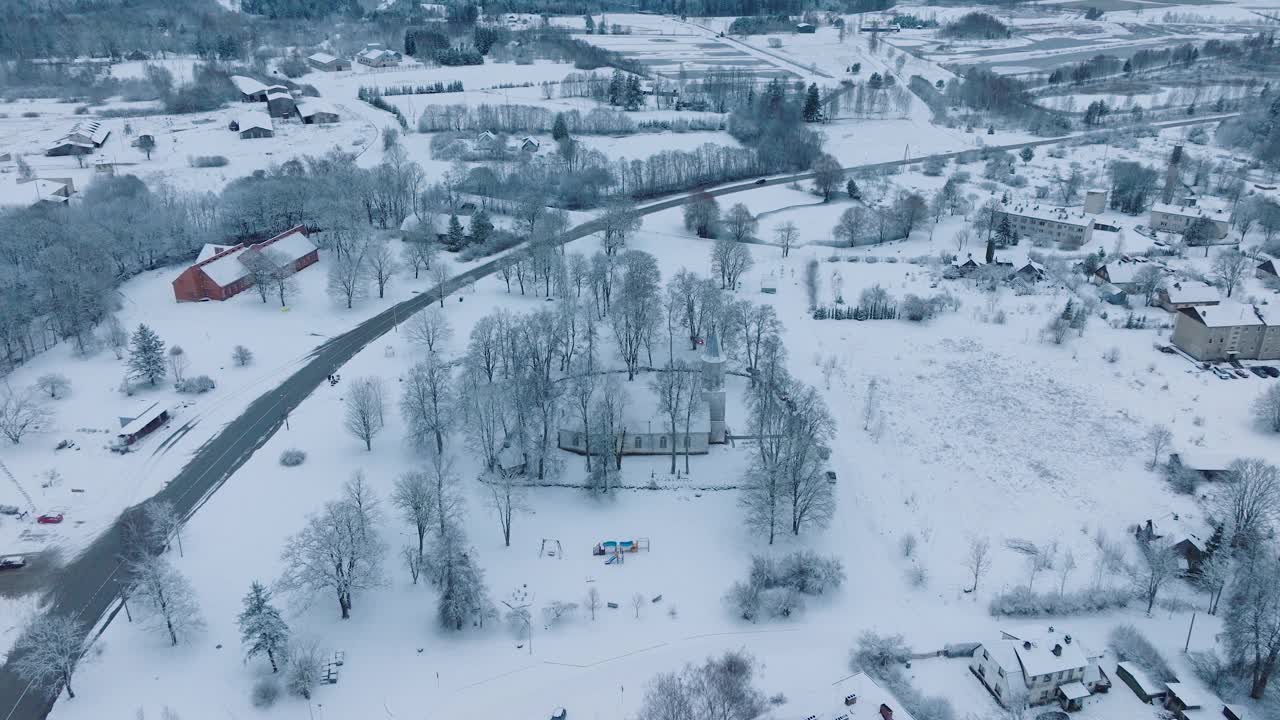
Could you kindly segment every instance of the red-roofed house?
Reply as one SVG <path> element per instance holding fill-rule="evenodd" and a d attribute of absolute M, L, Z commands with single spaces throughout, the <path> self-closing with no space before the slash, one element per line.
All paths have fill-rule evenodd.
<path fill-rule="evenodd" d="M 215 246 L 208 252 L 202 251 L 196 263 L 186 269 L 172 282 L 176 301 L 225 300 L 251 287 L 252 279 L 249 268 L 245 261 L 255 253 L 270 251 L 280 256 L 283 262 L 292 267 L 293 273 L 318 262 L 318 249 L 309 239 L 303 226 L 298 226 L 262 242 L 248 245 L 242 243 L 230 246 Z"/>

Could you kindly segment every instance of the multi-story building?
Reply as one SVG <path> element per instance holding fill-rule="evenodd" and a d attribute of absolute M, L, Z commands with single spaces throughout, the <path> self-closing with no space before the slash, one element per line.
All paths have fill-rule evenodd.
<path fill-rule="evenodd" d="M 996 220 L 997 224 L 1004 218 L 1008 218 L 1016 235 L 1034 240 L 1041 239 L 1053 242 L 1068 242 L 1078 245 L 1083 245 L 1091 240 L 1094 222 L 1093 217 L 1075 209 L 1037 204 L 1011 204 L 1004 205 Z"/>
<path fill-rule="evenodd" d="M 1178 203 L 1154 203 L 1150 210 L 1150 227 L 1155 230 L 1180 234 L 1184 234 L 1197 220 L 1203 218 L 1208 221 L 1210 231 L 1207 238 L 1201 239 L 1216 240 L 1224 238 L 1228 233 L 1230 216 L 1226 208 L 1198 203 L 1196 198 L 1187 198 Z"/>
<path fill-rule="evenodd" d="M 1196 360 L 1211 361 L 1242 359 L 1280 359 L 1280 312 L 1271 306 L 1254 306 L 1232 301 L 1226 301 L 1214 306 L 1193 306 L 1178 310 L 1171 342 Z"/>

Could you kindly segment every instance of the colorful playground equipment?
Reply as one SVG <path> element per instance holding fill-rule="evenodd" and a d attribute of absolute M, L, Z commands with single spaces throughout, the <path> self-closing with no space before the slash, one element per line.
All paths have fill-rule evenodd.
<path fill-rule="evenodd" d="M 593 549 L 593 555 L 600 556 L 608 556 L 605 565 L 624 563 L 626 553 L 634 553 L 640 550 L 650 550 L 649 538 L 640 538 L 635 540 L 623 540 L 617 541 L 611 540 L 599 542 Z"/>

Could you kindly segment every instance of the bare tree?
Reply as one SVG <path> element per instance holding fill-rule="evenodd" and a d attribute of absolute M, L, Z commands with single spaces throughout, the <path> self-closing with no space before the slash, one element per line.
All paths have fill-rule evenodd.
<path fill-rule="evenodd" d="M 644 595 L 638 592 L 637 592 L 632 595 L 631 601 L 635 614 L 635 618 L 639 619 L 640 609 L 646 604 L 646 599 Z"/>
<path fill-rule="evenodd" d="M 791 249 L 795 244 L 798 238 L 798 230 L 794 222 L 788 221 L 775 228 L 775 240 L 781 249 L 783 258 L 788 257 Z"/>
<path fill-rule="evenodd" d="M 422 346 L 430 353 L 441 352 L 453 336 L 453 330 L 444 311 L 437 307 L 428 307 L 415 314 L 405 323 L 406 333 L 410 341 Z"/>
<path fill-rule="evenodd" d="M 1164 286 L 1165 274 L 1161 267 L 1154 265 L 1146 265 L 1137 271 L 1133 277 L 1133 287 L 1135 291 L 1142 294 L 1144 306 L 1151 304 L 1153 296 Z"/>
<path fill-rule="evenodd" d="M 970 543 L 967 559 L 967 566 L 973 577 L 973 582 L 969 592 L 976 591 L 982 576 L 989 570 L 992 562 L 990 554 L 990 540 L 984 537 L 973 539 Z"/>
<path fill-rule="evenodd" d="M 40 376 L 37 380 L 36 387 L 43 392 L 49 394 L 50 398 L 57 399 L 68 392 L 71 386 L 70 380 L 64 375 L 57 373 L 49 373 Z"/>
<path fill-rule="evenodd" d="M 1250 682 L 1250 697 L 1259 700 L 1263 698 L 1271 677 L 1280 662 L 1280 564 L 1270 552 L 1256 552 L 1249 554 L 1239 574 L 1225 611 L 1222 634 L 1231 662 L 1246 671 Z"/>
<path fill-rule="evenodd" d="M 490 503 L 499 520 L 505 546 L 510 547 L 512 525 L 514 515 L 525 509 L 523 489 L 509 473 L 500 472 L 495 474 L 491 474 L 484 480 L 490 492 Z"/>
<path fill-rule="evenodd" d="M 299 593 L 333 592 L 339 604 L 342 618 L 349 619 L 354 593 L 376 587 L 382 580 L 382 557 L 385 549 L 372 529 L 377 522 L 376 509 L 370 493 L 355 481 L 349 482 L 343 499 L 326 503 L 320 512 L 309 517 L 306 526 L 288 540 L 281 557 L 285 567 L 277 585 L 286 592 Z"/>
<path fill-rule="evenodd" d="M 294 638 L 289 644 L 286 683 L 289 692 L 305 699 L 310 699 L 314 687 L 319 683 L 322 665 L 322 655 L 318 645 L 314 640 Z"/>
<path fill-rule="evenodd" d="M 1229 465 L 1223 485 L 1217 496 L 1219 514 L 1225 523 L 1231 538 L 1232 547 L 1250 546 L 1258 538 L 1264 537 L 1280 513 L 1280 479 L 1276 467 L 1258 458 L 1235 460 Z"/>
<path fill-rule="evenodd" d="M 667 424 L 670 455 L 670 472 L 673 476 L 676 472 L 676 465 L 679 423 L 684 414 L 686 404 L 692 401 L 694 377 L 691 371 L 682 363 L 678 365 L 669 364 L 663 369 L 655 374 L 649 386 L 658 399 L 658 408 Z"/>
<path fill-rule="evenodd" d="M 69 617 L 48 613 L 36 617 L 17 639 L 9 656 L 15 672 L 36 687 L 49 692 L 55 697 L 61 687 L 66 689 L 68 698 L 75 699 L 75 694 L 71 685 L 73 675 L 84 654 L 84 629 L 81 623 Z"/>
<path fill-rule="evenodd" d="M 173 646 L 177 645 L 180 639 L 202 628 L 204 624 L 193 589 L 188 580 L 162 556 L 147 556 L 131 563 L 130 572 L 135 582 L 131 594 L 149 618 L 150 623 L 166 631 Z"/>
<path fill-rule="evenodd" d="M 1177 554 L 1171 547 L 1157 541 L 1153 540 L 1139 543 L 1144 562 L 1140 565 L 1132 568 L 1133 581 L 1138 592 L 1148 603 L 1146 613 L 1150 614 L 1161 588 L 1176 576 L 1179 570 Z"/>
<path fill-rule="evenodd" d="M 1065 586 L 1071 573 L 1077 566 L 1073 552 L 1068 548 L 1059 562 L 1057 568 L 1059 575 L 1059 596 L 1065 592 Z"/>
<path fill-rule="evenodd" d="M 592 586 L 587 593 L 584 605 L 587 607 L 591 615 L 591 619 L 593 622 L 596 618 L 596 612 L 602 605 L 600 594 L 597 588 Z"/>
<path fill-rule="evenodd" d="M 328 291 L 330 295 L 345 302 L 347 309 L 351 309 L 355 300 L 366 296 L 368 288 L 369 270 L 363 247 L 354 247 L 342 253 L 334 253 L 328 263 Z"/>
<path fill-rule="evenodd" d="M 234 364 L 238 367 L 245 367 L 251 364 L 253 360 L 253 353 L 246 347 L 242 345 L 236 345 L 233 350 L 232 357 Z"/>
<path fill-rule="evenodd" d="M 168 500 L 153 499 L 143 504 L 143 514 L 150 547 L 167 549 L 171 540 L 176 539 L 182 556 L 182 549 L 180 533 L 181 519 L 177 513 L 172 502 Z"/>
<path fill-rule="evenodd" d="M 1219 253 L 1213 260 L 1211 275 L 1224 290 L 1229 298 L 1245 273 L 1252 264 L 1248 255 L 1237 249 L 1231 249 Z"/>
<path fill-rule="evenodd" d="M 835 513 L 833 489 L 824 474 L 823 450 L 834 435 L 835 424 L 818 391 L 811 386 L 797 386 L 789 394 L 784 429 L 784 449 L 780 456 L 791 515 L 791 532 L 797 536 L 807 522 L 823 527 Z"/>
<path fill-rule="evenodd" d="M 185 371 L 189 364 L 186 354 L 182 347 L 176 344 L 171 346 L 168 351 L 168 364 L 175 383 L 181 383 L 183 379 Z"/>
<path fill-rule="evenodd" d="M 420 565 L 425 549 L 425 537 L 429 529 L 435 502 L 431 481 L 427 473 L 419 471 L 404 472 L 396 481 L 390 499 L 392 506 L 401 513 L 404 520 L 413 526 L 417 539 L 416 558 Z"/>
<path fill-rule="evenodd" d="M 405 246 L 405 259 L 409 267 L 412 268 L 415 280 L 419 279 L 421 271 L 431 269 L 439 254 L 439 249 L 435 241 L 425 241 L 407 242 Z"/>
<path fill-rule="evenodd" d="M 432 292 L 437 296 L 439 307 L 443 308 L 448 288 L 448 281 L 450 280 L 449 269 L 443 261 L 438 261 L 429 269 L 431 280 L 435 285 Z"/>
<path fill-rule="evenodd" d="M 741 203 L 737 203 L 727 212 L 723 220 L 723 226 L 728 233 L 729 238 L 738 243 L 743 243 L 752 239 L 758 228 L 758 222 L 747 207 Z"/>
<path fill-rule="evenodd" d="M 370 274 L 377 288 L 379 300 L 384 298 L 386 288 L 401 267 L 389 242 L 384 239 L 375 239 L 368 244 L 365 255 Z"/>
<path fill-rule="evenodd" d="M 412 584 L 416 585 L 424 567 L 424 558 L 422 554 L 412 546 L 407 544 L 401 547 L 401 556 L 410 574 Z"/>
<path fill-rule="evenodd" d="M 599 220 L 603 234 L 603 247 L 607 255 L 617 255 L 625 245 L 627 238 L 639 230 L 642 220 L 636 210 L 635 203 L 628 198 L 620 196 L 615 196 L 606 205 L 605 209 Z"/>
<path fill-rule="evenodd" d="M 718 238 L 714 243 L 712 251 L 712 262 L 713 268 L 720 276 L 721 288 L 732 290 L 736 288 L 739 279 L 744 272 L 752 266 L 753 262 L 750 251 L 747 246 L 728 238 Z"/>
<path fill-rule="evenodd" d="M 1254 401 L 1253 410 L 1255 417 L 1273 432 L 1280 433 L 1280 385 L 1273 385 L 1266 390 Z"/>
<path fill-rule="evenodd" d="M 1035 577 L 1041 572 L 1052 568 L 1054 564 L 1056 553 L 1056 545 L 1041 547 L 1037 547 L 1028 555 L 1026 560 L 1029 574 L 1028 591 L 1033 590 Z"/>
<path fill-rule="evenodd" d="M 367 451 L 371 451 L 371 441 L 383 428 L 383 416 L 384 410 L 380 379 L 375 377 L 365 377 L 353 381 L 345 401 L 344 420 L 344 427 L 353 435 L 365 443 Z"/>
<path fill-rule="evenodd" d="M 410 439 L 420 449 L 432 448 L 437 454 L 444 452 L 446 438 L 454 426 L 456 419 L 454 410 L 458 403 L 455 398 L 452 372 L 449 366 L 441 361 L 432 353 L 428 353 L 427 357 L 413 366 L 406 377 L 400 407 L 407 426 Z"/>
<path fill-rule="evenodd" d="M 14 444 L 19 444 L 22 437 L 32 429 L 41 425 L 51 419 L 51 412 L 29 391 L 17 392 L 7 385 L 0 392 L 0 432 Z"/>
<path fill-rule="evenodd" d="M 1207 611 L 1210 615 L 1216 614 L 1221 597 L 1228 583 L 1231 579 L 1233 570 L 1231 557 L 1225 549 L 1219 549 L 1203 560 L 1199 566 L 1196 576 L 1196 584 L 1210 595 Z"/>
<path fill-rule="evenodd" d="M 1167 426 L 1160 424 L 1156 424 L 1151 427 L 1146 435 L 1146 440 L 1152 451 L 1152 459 L 1148 465 L 1149 469 L 1154 469 L 1158 464 L 1161 453 L 1168 447 L 1172 439 L 1172 433 Z"/>
<path fill-rule="evenodd" d="M 113 314 L 108 316 L 104 326 L 103 334 L 105 342 L 112 350 L 117 360 L 123 359 L 129 342 L 129 334 L 117 316 Z"/>
<path fill-rule="evenodd" d="M 750 528 L 768 534 L 769 545 L 773 544 L 777 531 L 782 526 L 783 520 L 785 491 L 783 479 L 774 465 L 763 460 L 758 455 L 754 456 L 744 479 L 740 501 L 746 513 L 746 522 Z"/>

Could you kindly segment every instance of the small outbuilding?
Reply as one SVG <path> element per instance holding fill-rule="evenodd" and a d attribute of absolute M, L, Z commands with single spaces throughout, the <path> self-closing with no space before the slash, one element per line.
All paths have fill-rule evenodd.
<path fill-rule="evenodd" d="M 1157 702 L 1163 703 L 1168 691 L 1166 686 L 1162 683 L 1152 680 L 1142 667 L 1132 662 L 1126 661 L 1117 664 L 1116 675 L 1123 682 L 1146 704 Z"/>
<path fill-rule="evenodd" d="M 294 115 L 297 111 L 297 106 L 293 97 L 289 92 L 285 91 L 272 90 L 268 93 L 267 100 L 268 114 L 273 118 L 288 118 Z"/>
<path fill-rule="evenodd" d="M 1164 702 L 1166 710 L 1170 711 L 1179 720 L 1194 720 L 1203 716 L 1203 713 L 1197 712 L 1218 705 L 1222 705 L 1221 701 L 1214 699 L 1188 684 L 1179 682 L 1172 682 L 1167 684 L 1168 692 Z"/>
<path fill-rule="evenodd" d="M 168 409 L 157 402 L 149 404 L 142 404 L 130 416 L 119 416 L 121 426 L 115 437 L 114 444 L 117 448 L 127 448 L 163 425 L 169 418 Z"/>
<path fill-rule="evenodd" d="M 240 93 L 240 98 L 242 102 L 267 102 L 268 87 L 259 81 L 246 76 L 234 75 L 229 78 Z"/>
<path fill-rule="evenodd" d="M 351 63 L 345 59 L 337 57 L 328 53 L 318 52 L 307 57 L 307 61 L 310 66 L 318 70 L 329 72 L 335 72 L 351 69 Z"/>
<path fill-rule="evenodd" d="M 1277 261 L 1272 259 L 1268 259 L 1257 265 L 1256 274 L 1257 279 L 1265 281 L 1275 281 L 1280 280 L 1280 272 L 1277 267 Z"/>
<path fill-rule="evenodd" d="M 540 144 L 538 140 L 532 137 L 524 137 L 521 141 L 521 150 L 525 152 L 536 153 L 540 148 Z"/>
<path fill-rule="evenodd" d="M 274 136 L 274 127 L 270 116 L 260 111 L 254 110 L 240 113 L 233 122 L 232 129 L 238 132 L 240 139 L 247 139 L 268 138 Z"/>
<path fill-rule="evenodd" d="M 304 124 L 327 124 L 339 122 L 339 116 L 335 109 L 326 102 L 318 99 L 309 99 L 298 103 L 296 110 Z"/>

